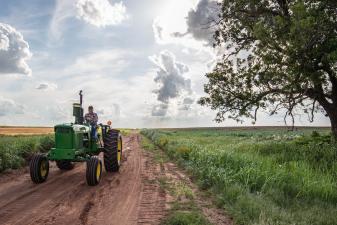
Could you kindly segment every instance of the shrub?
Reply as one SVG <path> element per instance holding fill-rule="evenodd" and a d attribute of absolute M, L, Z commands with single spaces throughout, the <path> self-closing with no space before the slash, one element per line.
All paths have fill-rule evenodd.
<path fill-rule="evenodd" d="M 189 147 L 185 146 L 179 146 L 176 148 L 176 152 L 178 155 L 178 157 L 180 157 L 184 159 L 184 160 L 188 160 L 189 158 L 189 154 L 190 154 L 192 150 Z"/>

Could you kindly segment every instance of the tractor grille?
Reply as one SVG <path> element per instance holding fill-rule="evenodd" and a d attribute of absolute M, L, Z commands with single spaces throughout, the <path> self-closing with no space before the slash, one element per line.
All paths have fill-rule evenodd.
<path fill-rule="evenodd" d="M 73 135 L 72 128 L 70 127 L 58 127 L 56 128 L 55 137 L 55 144 L 56 148 L 65 149 L 72 149 L 73 147 Z"/>

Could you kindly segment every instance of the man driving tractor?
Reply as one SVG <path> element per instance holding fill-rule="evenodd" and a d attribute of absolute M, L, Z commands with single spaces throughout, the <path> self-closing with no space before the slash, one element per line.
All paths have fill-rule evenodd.
<path fill-rule="evenodd" d="M 86 122 L 90 125 L 92 129 L 91 130 L 91 136 L 95 138 L 97 138 L 96 131 L 97 124 L 98 120 L 98 117 L 96 113 L 94 113 L 94 109 L 93 106 L 90 105 L 88 108 L 88 113 L 85 114 L 85 118 L 84 116 Z"/>

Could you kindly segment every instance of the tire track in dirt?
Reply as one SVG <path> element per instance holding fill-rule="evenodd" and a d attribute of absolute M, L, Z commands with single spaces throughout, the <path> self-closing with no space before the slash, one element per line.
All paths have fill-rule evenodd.
<path fill-rule="evenodd" d="M 158 183 L 158 178 L 164 174 L 164 170 L 159 164 L 155 163 L 149 153 L 143 151 L 142 153 L 144 156 L 142 162 L 144 168 L 142 171 L 142 184 L 143 182 L 141 196 L 140 209 L 138 217 L 138 224 L 152 224 L 154 225 L 159 224 L 161 219 L 165 216 L 167 212 L 166 203 L 166 194 L 165 190 L 161 189 Z"/>

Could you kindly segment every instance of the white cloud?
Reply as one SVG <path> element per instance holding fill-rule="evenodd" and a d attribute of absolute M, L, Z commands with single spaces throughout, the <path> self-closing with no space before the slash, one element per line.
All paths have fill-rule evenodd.
<path fill-rule="evenodd" d="M 82 19 L 88 23 L 95 26 L 99 27 L 103 27 L 111 25 L 118 25 L 128 18 L 126 11 L 126 8 L 123 2 L 112 4 L 107 0 L 78 0 L 76 4 L 77 12 L 77 18 Z"/>
<path fill-rule="evenodd" d="M 154 19 L 152 26 L 153 31 L 155 40 L 157 44 L 165 45 L 168 44 L 177 44 L 185 46 L 190 48 L 204 50 L 204 44 L 197 40 L 196 40 L 189 35 L 182 35 L 178 37 L 176 34 L 181 32 L 185 33 L 185 32 L 187 28 L 185 24 L 185 29 L 179 29 L 182 31 L 177 32 L 176 25 L 172 23 L 167 23 L 167 19 L 164 15 Z M 180 24 L 184 24 L 185 22 L 185 18 L 180 19 Z"/>
<path fill-rule="evenodd" d="M 169 1 L 163 1 L 162 6 L 160 10 L 158 10 L 157 14 L 154 18 L 152 26 L 156 43 L 161 44 L 179 44 L 196 49 L 200 49 L 202 46 L 199 41 L 194 40 L 191 35 L 178 38 L 174 36 L 174 32 L 185 33 L 187 29 L 186 17 L 188 13 L 195 5 L 197 0 L 183 0 L 185 1 L 177 0 L 171 0 Z M 174 16 L 172 16 L 172 12 L 174 12 Z"/>
<path fill-rule="evenodd" d="M 67 23 L 65 23 L 66 20 L 75 16 L 76 14 L 75 5 L 76 1 L 74 0 L 56 0 L 55 7 L 55 9 L 53 13 L 52 19 L 50 23 L 49 30 L 49 34 L 48 32 L 49 38 L 50 38 L 54 41 L 58 41 L 62 36 L 62 34 L 65 29 L 67 25 Z"/>
<path fill-rule="evenodd" d="M 67 105 L 63 103 L 53 103 L 55 104 L 48 105 L 43 109 L 45 112 L 44 116 L 46 117 L 44 119 L 51 121 L 50 120 L 54 123 L 60 123 L 69 122 L 73 120 L 71 112 L 71 104 Z"/>
<path fill-rule="evenodd" d="M 218 1 L 214 0 L 200 0 L 195 9 L 190 10 L 186 18 L 187 27 L 187 31 L 184 33 L 177 32 L 173 35 L 177 37 L 182 37 L 188 34 L 192 35 L 194 39 L 205 42 L 207 45 L 211 45 L 215 42 L 213 36 L 216 30 L 215 24 L 219 20 L 220 6 L 218 5 Z"/>
<path fill-rule="evenodd" d="M 119 104 L 115 103 L 112 103 L 107 106 L 99 107 L 101 108 L 95 109 L 95 110 L 99 117 L 100 121 L 104 120 L 108 120 L 112 118 L 116 119 L 117 121 L 120 118 L 121 114 L 121 109 Z"/>
<path fill-rule="evenodd" d="M 167 115 L 168 109 L 168 104 L 156 104 L 158 105 L 154 105 L 152 109 L 151 115 L 157 117 L 163 117 Z"/>
<path fill-rule="evenodd" d="M 95 76 L 99 76 L 103 74 L 115 74 L 117 75 L 124 69 L 128 66 L 130 62 L 126 60 L 134 55 L 132 52 L 123 50 L 115 49 L 102 50 L 91 53 L 86 54 L 77 58 L 73 64 L 65 69 L 64 73 L 69 75 L 92 76 L 92 74 Z"/>
<path fill-rule="evenodd" d="M 31 58 L 32 54 L 29 49 L 29 45 L 23 38 L 22 34 L 14 28 L 8 24 L 0 23 L 0 74 L 24 74 L 30 76 L 32 72 L 26 61 Z"/>
<path fill-rule="evenodd" d="M 186 92 L 191 93 L 191 80 L 183 78 L 185 77 L 182 75 L 189 71 L 189 68 L 185 65 L 181 63 L 176 61 L 175 57 L 172 52 L 166 51 L 162 51 L 158 56 L 154 56 L 150 57 L 151 61 L 155 63 L 158 68 L 157 75 L 154 80 L 159 86 L 159 88 L 153 92 L 158 95 L 157 98 L 158 100 L 164 103 L 168 103 L 170 99 L 175 98 L 180 96 L 182 92 Z"/>
<path fill-rule="evenodd" d="M 176 4 L 173 8 L 168 7 L 168 9 L 157 16 L 154 20 L 152 26 L 156 43 L 161 44 L 178 44 L 189 48 L 214 54 L 214 49 L 211 47 L 214 42 L 213 36 L 216 29 L 214 22 L 219 19 L 218 15 L 220 11 L 220 7 L 218 4 L 219 0 L 197 0 L 195 1 L 178 2 L 172 1 Z M 172 16 L 172 11 L 176 12 L 173 18 Z M 180 3 L 183 3 L 181 6 Z"/>
<path fill-rule="evenodd" d="M 0 117 L 4 116 L 8 116 L 18 114 L 23 114 L 24 112 L 24 106 L 16 103 L 14 100 L 5 98 L 1 96 L 0 97 Z"/>
<path fill-rule="evenodd" d="M 43 82 L 41 83 L 36 86 L 36 89 L 41 90 L 53 90 L 57 89 L 57 85 L 53 83 Z"/>
<path fill-rule="evenodd" d="M 66 23 L 67 20 L 73 18 L 77 18 L 84 21 L 89 24 L 98 27 L 104 27 L 114 25 L 119 25 L 129 17 L 125 6 L 122 2 L 111 4 L 109 0 L 56 0 L 56 5 L 50 25 L 49 35 L 52 40 L 57 41 L 62 37 L 62 33 L 68 28 L 69 24 L 70 23 Z"/>
<path fill-rule="evenodd" d="M 188 97 L 183 100 L 183 104 L 188 104 L 189 105 L 194 103 L 194 99 L 193 99 L 189 97 Z"/>
<path fill-rule="evenodd" d="M 184 98 L 182 102 L 180 108 L 179 106 L 179 110 L 182 110 L 186 111 L 190 110 L 192 105 L 195 101 L 194 99 L 190 97 L 185 97 L 187 98 Z"/>
<path fill-rule="evenodd" d="M 158 102 L 152 105 L 151 115 L 153 116 L 160 117 L 173 116 L 177 115 L 178 106 L 183 104 L 184 110 L 188 110 L 190 106 L 194 101 L 191 96 L 192 92 L 191 81 L 190 79 L 185 78 L 185 74 L 189 72 L 189 68 L 184 64 L 176 61 L 175 55 L 167 50 L 161 52 L 158 56 L 153 56 L 149 58 L 158 68 L 154 80 L 158 87 L 158 88 L 153 91 L 156 95 Z M 183 103 L 179 103 L 182 99 Z"/>

